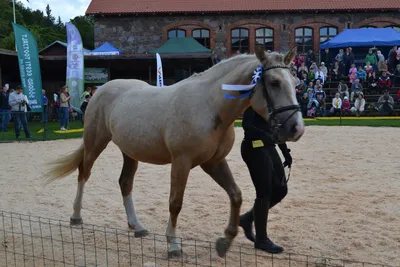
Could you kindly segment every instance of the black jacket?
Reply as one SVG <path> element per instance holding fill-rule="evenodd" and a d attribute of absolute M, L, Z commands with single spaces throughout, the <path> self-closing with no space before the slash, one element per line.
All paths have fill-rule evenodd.
<path fill-rule="evenodd" d="M 0 109 L 9 110 L 10 110 L 9 99 L 9 94 L 5 94 L 1 92 L 0 95 Z"/>

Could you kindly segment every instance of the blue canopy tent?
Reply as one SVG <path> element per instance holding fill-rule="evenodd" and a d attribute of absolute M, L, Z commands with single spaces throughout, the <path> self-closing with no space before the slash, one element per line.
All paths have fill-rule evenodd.
<path fill-rule="evenodd" d="M 111 44 L 107 42 L 105 42 L 99 47 L 91 51 L 90 55 L 118 55 L 123 54 L 123 52 L 117 48 L 115 47 Z"/>
<path fill-rule="evenodd" d="M 400 45 L 400 33 L 395 30 L 391 28 L 362 28 L 358 29 L 346 29 L 330 40 L 320 45 L 320 49 L 331 48 L 358 47 L 388 46 Z"/>

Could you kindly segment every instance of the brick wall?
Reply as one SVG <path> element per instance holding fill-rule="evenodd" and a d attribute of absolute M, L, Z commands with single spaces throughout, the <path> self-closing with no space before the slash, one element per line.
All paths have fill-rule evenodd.
<path fill-rule="evenodd" d="M 222 58 L 229 56 L 235 51 L 231 51 L 231 29 L 238 27 L 249 29 L 250 53 L 255 45 L 255 29 L 262 27 L 268 27 L 274 29 L 274 48 L 280 51 L 285 51 L 295 44 L 295 29 L 299 27 L 311 27 L 314 33 L 313 40 L 314 50 L 318 53 L 319 41 L 319 28 L 326 26 L 336 27 L 339 32 L 346 28 L 358 28 L 364 26 L 370 26 L 383 27 L 393 25 L 400 25 L 399 12 L 383 13 L 371 13 L 367 12 L 353 13 L 300 13 L 295 13 L 261 14 L 253 13 L 246 14 L 184 15 L 173 15 L 119 16 L 95 16 L 95 43 L 96 47 L 107 41 L 127 53 L 142 53 L 160 47 L 167 39 L 168 30 L 178 28 L 186 31 L 186 36 L 191 36 L 192 29 L 205 28 L 210 30 L 211 48 Z"/>

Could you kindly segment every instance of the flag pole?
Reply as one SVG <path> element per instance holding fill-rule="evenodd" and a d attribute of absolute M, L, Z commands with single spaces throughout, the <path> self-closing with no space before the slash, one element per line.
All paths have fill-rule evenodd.
<path fill-rule="evenodd" d="M 16 17 L 15 4 L 15 0 L 11 1 L 13 2 L 13 12 L 14 24 L 16 24 Z M 15 51 L 17 51 L 17 44 L 15 39 Z"/>

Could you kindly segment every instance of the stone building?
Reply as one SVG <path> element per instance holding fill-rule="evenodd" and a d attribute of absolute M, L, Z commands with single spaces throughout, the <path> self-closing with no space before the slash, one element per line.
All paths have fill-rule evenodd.
<path fill-rule="evenodd" d="M 285 51 L 297 43 L 301 52 L 305 52 L 311 49 L 318 53 L 320 44 L 330 39 L 346 28 L 375 27 L 393 27 L 399 30 L 400 24 L 399 14 L 400 6 L 398 1 L 384 0 L 380 1 L 372 0 L 354 1 L 336 0 L 327 1 L 321 0 L 314 1 L 306 0 L 263 0 L 204 0 L 200 1 L 188 0 L 138 0 L 134 1 L 126 0 L 115 0 L 111 1 L 93 0 L 87 10 L 86 15 L 94 15 L 95 23 L 94 39 L 96 47 L 107 41 L 127 53 L 134 54 L 145 53 L 160 46 L 169 38 L 191 36 L 208 48 L 212 49 L 221 58 L 228 57 L 238 51 L 252 53 L 256 43 L 263 43 L 267 49 L 278 51 Z"/>

